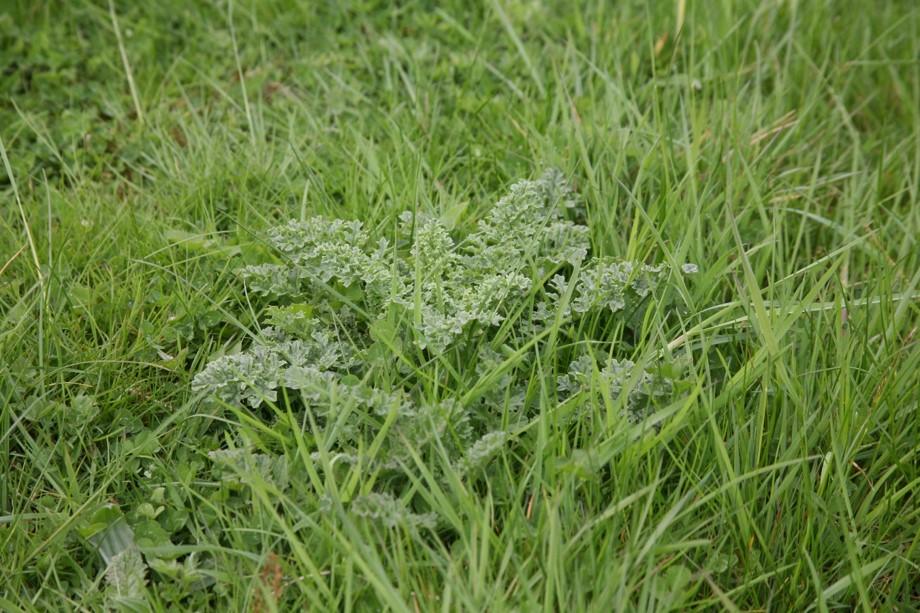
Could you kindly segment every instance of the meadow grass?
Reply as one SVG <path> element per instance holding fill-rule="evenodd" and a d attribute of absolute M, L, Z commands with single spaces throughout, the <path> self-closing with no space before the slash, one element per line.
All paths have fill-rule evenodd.
<path fill-rule="evenodd" d="M 912 1 L 617 2 L 343 3 L 239 0 L 228 2 L 6 2 L 0 12 L 0 475 L 0 609 L 21 610 L 124 608 L 261 610 L 821 610 L 913 610 L 920 606 L 920 243 L 920 8 Z M 240 347 L 264 319 L 265 302 L 254 299 L 234 271 L 266 258 L 265 233 L 271 226 L 316 215 L 362 221 L 373 237 L 390 237 L 405 211 L 439 217 L 458 237 L 467 235 L 514 182 L 559 167 L 580 195 L 593 254 L 674 265 L 695 262 L 700 272 L 674 283 L 679 310 L 651 309 L 622 350 L 636 361 L 675 360 L 684 366 L 685 392 L 643 426 L 615 418 L 608 403 L 593 403 L 574 425 L 556 397 L 558 367 L 580 343 L 625 341 L 623 330 L 597 319 L 553 323 L 543 338 L 515 338 L 510 350 L 531 365 L 514 373 L 528 391 L 530 420 L 475 479 L 458 474 L 441 446 L 410 445 L 405 495 L 439 517 L 437 529 L 389 526 L 349 511 L 353 498 L 373 492 L 380 474 L 361 464 L 332 471 L 323 434 L 294 410 L 205 405 L 192 391 L 192 378 L 216 357 Z M 438 360 L 394 352 L 366 375 L 380 388 L 407 385 L 397 362 L 411 363 L 414 393 L 431 401 L 473 400 L 496 381 L 478 374 L 475 354 L 457 350 Z M 147 585 L 123 587 L 107 564 L 94 525 L 130 525 Z M 212 452 L 243 445 L 284 463 L 286 479 L 225 475 Z"/>

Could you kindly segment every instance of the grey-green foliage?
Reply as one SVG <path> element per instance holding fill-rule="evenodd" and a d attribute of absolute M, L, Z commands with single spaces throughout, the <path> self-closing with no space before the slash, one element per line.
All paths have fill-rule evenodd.
<path fill-rule="evenodd" d="M 351 504 L 350 511 L 354 514 L 377 522 L 388 528 L 402 527 L 410 529 L 426 528 L 431 529 L 435 528 L 437 517 L 431 513 L 414 513 L 407 511 L 405 505 L 389 494 L 373 492 L 369 494 L 357 497 Z"/>
<path fill-rule="evenodd" d="M 266 310 L 266 327 L 246 350 L 215 359 L 194 378 L 193 387 L 209 398 L 254 408 L 278 400 L 281 389 L 308 410 L 319 429 L 335 429 L 335 448 L 314 454 L 316 460 L 327 454 L 333 466 L 344 463 L 397 474 L 412 463 L 409 443 L 417 450 L 441 449 L 457 472 L 471 478 L 513 438 L 501 421 L 501 414 L 527 419 L 527 378 L 517 379 L 527 362 L 527 356 L 466 407 L 451 399 L 435 402 L 420 397 L 410 356 L 453 355 L 476 361 L 483 377 L 502 363 L 509 338 L 533 338 L 551 325 L 586 318 L 635 318 L 670 275 L 692 270 L 672 271 L 667 265 L 589 258 L 588 228 L 569 219 L 578 208 L 578 198 L 559 172 L 552 169 L 536 180 L 519 181 L 466 235 L 452 233 L 438 218 L 402 214 L 397 233 L 412 240 L 374 240 L 360 222 L 316 218 L 291 222 L 268 233 L 279 262 L 245 267 L 240 272 L 249 289 L 279 302 Z M 598 377 L 614 400 L 626 389 L 625 410 L 634 420 L 672 391 L 669 382 L 623 358 L 611 359 L 599 370 Z M 596 365 L 586 354 L 560 366 L 559 399 L 590 390 Z M 395 526 L 392 509 L 399 497 L 384 492 L 355 504 L 358 515 L 387 518 L 384 523 Z M 382 354 L 401 369 L 402 385 L 380 389 L 367 374 Z M 366 455 L 369 444 L 386 424 L 386 436 L 373 458 Z M 505 330 L 501 342 L 496 342 L 498 330 Z"/>
<path fill-rule="evenodd" d="M 131 609 L 144 604 L 144 590 L 146 583 L 146 575 L 147 567 L 143 560 L 140 552 L 136 547 L 132 547 L 116 554 L 108 563 L 105 572 L 107 586 L 106 597 L 109 606 L 116 609 L 120 608 Z"/>
<path fill-rule="evenodd" d="M 255 476 L 274 486 L 280 490 L 287 488 L 289 478 L 287 462 L 284 456 L 274 457 L 267 454 L 255 453 L 246 448 L 212 450 L 208 455 L 214 465 L 213 474 L 223 481 L 233 483 L 242 483 Z"/>
<path fill-rule="evenodd" d="M 571 361 L 568 372 L 557 379 L 557 388 L 561 395 L 567 398 L 579 394 L 597 393 L 608 396 L 610 401 L 619 402 L 622 396 L 628 416 L 633 421 L 641 420 L 649 408 L 655 406 L 656 402 L 670 397 L 673 392 L 673 384 L 670 379 L 640 366 L 628 359 L 620 360 L 610 357 L 601 369 L 593 358 L 586 353 Z"/>
<path fill-rule="evenodd" d="M 346 370 L 353 363 L 351 346 L 339 340 L 332 329 L 317 325 L 316 320 L 308 319 L 301 322 L 302 337 L 293 335 L 299 329 L 293 325 L 287 330 L 271 327 L 265 328 L 258 342 L 254 343 L 247 351 L 223 356 L 212 361 L 193 381 L 193 390 L 203 390 L 224 401 L 234 403 L 244 403 L 256 408 L 265 401 L 276 401 L 278 388 L 307 389 L 316 381 L 326 378 L 334 370 Z"/>

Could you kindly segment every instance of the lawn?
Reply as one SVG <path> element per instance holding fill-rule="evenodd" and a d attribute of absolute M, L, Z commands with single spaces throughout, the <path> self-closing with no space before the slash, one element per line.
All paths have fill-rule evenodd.
<path fill-rule="evenodd" d="M 336 611 L 916 610 L 920 605 L 920 8 L 914 1 L 445 2 L 241 0 L 136 2 L 6 0 L 0 12 L 0 610 L 329 610 Z"/>

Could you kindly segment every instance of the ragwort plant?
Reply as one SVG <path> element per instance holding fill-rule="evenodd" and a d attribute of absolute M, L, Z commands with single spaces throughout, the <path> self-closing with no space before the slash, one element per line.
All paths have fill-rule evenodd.
<path fill-rule="evenodd" d="M 281 405 L 304 414 L 316 441 L 333 441 L 326 448 L 313 451 L 313 461 L 328 453 L 330 468 L 358 466 L 379 473 L 372 492 L 349 501 L 348 511 L 390 527 L 434 528 L 439 518 L 412 499 L 408 469 L 413 463 L 413 450 L 438 449 L 457 477 L 476 481 L 487 462 L 524 432 L 533 417 L 536 391 L 528 386 L 534 358 L 562 325 L 592 322 L 581 329 L 598 331 L 598 337 L 559 352 L 567 363 L 558 364 L 557 398 L 573 407 L 569 419 L 589 416 L 576 408 L 597 400 L 620 407 L 626 423 L 637 423 L 674 398 L 677 370 L 670 364 L 641 365 L 629 359 L 630 347 L 605 338 L 618 323 L 628 330 L 640 326 L 647 309 L 669 304 L 669 275 L 694 273 L 692 264 L 675 271 L 667 265 L 589 257 L 588 227 L 576 221 L 581 211 L 577 197 L 560 172 L 551 169 L 536 180 L 518 181 L 466 236 L 455 235 L 437 218 L 403 213 L 392 240 L 373 238 L 360 222 L 317 217 L 286 223 L 267 234 L 277 262 L 242 267 L 238 273 L 250 291 L 268 301 L 262 327 L 245 350 L 214 359 L 193 379 L 193 388 L 210 403 L 253 410 Z M 421 391 L 431 375 L 420 366 L 436 362 L 449 372 L 458 362 L 475 363 L 479 379 L 465 392 L 433 398 Z M 395 368 L 398 376 L 378 385 L 375 370 Z M 226 454 L 212 454 L 212 458 L 226 463 Z"/>

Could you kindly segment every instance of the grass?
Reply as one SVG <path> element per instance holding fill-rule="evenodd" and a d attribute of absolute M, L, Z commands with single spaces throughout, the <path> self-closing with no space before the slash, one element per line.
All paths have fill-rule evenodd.
<path fill-rule="evenodd" d="M 94 609 L 119 603 L 93 530 L 103 516 L 130 527 L 148 567 L 141 599 L 118 606 L 244 610 L 457 610 L 812 609 L 913 610 L 920 605 L 920 347 L 920 12 L 913 2 L 746 2 L 420 3 L 239 1 L 231 3 L 7 2 L 0 14 L 0 133 L 5 171 L 0 186 L 0 609 Z M 682 308 L 676 316 L 652 309 L 626 355 L 680 360 L 686 365 L 689 388 L 652 429 L 629 427 L 601 405 L 588 408 L 591 419 L 566 427 L 554 395 L 559 360 L 579 342 L 622 339 L 621 328 L 555 324 L 551 339 L 517 339 L 513 347 L 534 365 L 514 372 L 531 392 L 532 426 L 500 451 L 479 479 L 436 478 L 451 469 L 438 449 L 412 448 L 410 494 L 441 518 L 438 531 L 388 528 L 348 512 L 350 499 L 374 488 L 374 470 L 318 471 L 310 458 L 323 437 L 292 412 L 205 409 L 191 392 L 191 377 L 260 322 L 264 305 L 249 299 L 233 270 L 265 256 L 263 231 L 284 221 L 316 214 L 362 220 L 375 236 L 390 236 L 401 211 L 433 213 L 466 234 L 513 182 L 560 167 L 583 197 L 593 253 L 654 262 L 697 262 L 701 272 L 677 288 Z M 420 394 L 432 400 L 473 397 L 479 384 L 474 355 L 454 354 L 440 360 L 413 360 Z M 292 478 L 285 488 L 261 477 L 225 478 L 207 453 L 243 443 L 287 463 Z M 399 369 L 380 367 L 369 375 L 381 386 L 398 385 Z"/>

